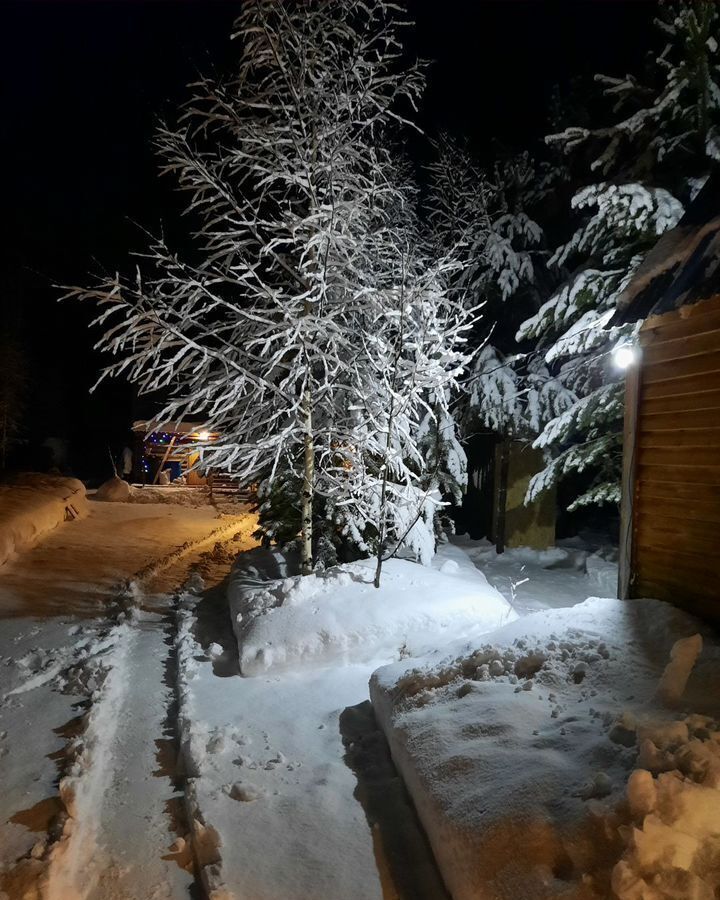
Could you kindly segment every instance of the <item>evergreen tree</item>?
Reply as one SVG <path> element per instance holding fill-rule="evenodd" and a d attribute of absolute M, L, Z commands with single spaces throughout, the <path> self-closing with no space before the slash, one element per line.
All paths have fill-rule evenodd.
<path fill-rule="evenodd" d="M 548 263 L 562 278 L 559 288 L 518 330 L 517 340 L 534 342 L 545 362 L 575 401 L 547 424 L 534 445 L 548 449 L 548 466 L 530 482 L 527 501 L 569 473 L 587 472 L 587 486 L 570 508 L 619 501 L 622 450 L 623 378 L 611 363 L 611 351 L 619 342 L 631 338 L 635 327 L 607 328 L 618 297 L 659 235 L 676 224 L 683 212 L 683 203 L 698 189 L 715 153 L 715 134 L 720 122 L 720 70 L 717 64 L 718 17 L 713 3 L 667 5 L 657 23 L 663 42 L 651 68 L 649 85 L 629 75 L 622 79 L 597 76 L 604 98 L 613 103 L 611 124 L 598 128 L 572 127 L 549 137 L 548 142 L 577 160 L 589 162 L 586 185 L 577 191 L 571 204 L 578 223 L 573 235 L 559 246 Z M 598 170 L 606 177 L 602 182 L 590 180 Z"/>

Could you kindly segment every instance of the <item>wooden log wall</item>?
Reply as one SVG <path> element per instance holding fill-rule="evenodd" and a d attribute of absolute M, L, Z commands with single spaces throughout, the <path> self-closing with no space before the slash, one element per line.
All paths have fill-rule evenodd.
<path fill-rule="evenodd" d="M 720 296 L 645 321 L 639 337 L 642 350 L 638 399 L 634 470 L 631 595 L 665 599 L 705 618 L 720 623 Z"/>

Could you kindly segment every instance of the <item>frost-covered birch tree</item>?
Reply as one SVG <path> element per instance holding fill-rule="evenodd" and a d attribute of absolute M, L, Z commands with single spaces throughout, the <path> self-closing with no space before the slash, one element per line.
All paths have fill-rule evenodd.
<path fill-rule="evenodd" d="M 249 0 L 235 26 L 241 57 L 229 79 L 201 78 L 175 127 L 163 127 L 156 138 L 164 169 L 187 195 L 187 211 L 198 220 L 194 252 L 182 257 L 161 238 L 154 239 L 134 278 L 111 277 L 92 288 L 72 292 L 99 304 L 97 323 L 106 329 L 98 345 L 118 358 L 103 374 L 126 375 L 144 392 L 162 391 L 167 399 L 155 422 L 199 418 L 221 438 L 205 448 L 204 464 L 231 472 L 242 482 L 283 478 L 299 484 L 302 569 L 312 569 L 313 510 L 316 493 L 347 440 L 339 428 L 338 407 L 356 405 L 359 330 L 366 296 L 358 287 L 359 247 L 372 232 L 382 233 L 385 210 L 397 203 L 397 186 L 389 174 L 394 164 L 384 142 L 389 127 L 404 124 L 424 84 L 421 66 L 405 64 L 398 38 L 397 7 L 382 0 L 311 0 L 305 3 Z"/>
<path fill-rule="evenodd" d="M 396 203 L 385 210 L 382 224 L 366 233 L 365 240 L 356 244 L 354 262 L 357 299 L 354 328 L 358 340 L 347 384 L 339 383 L 332 444 L 326 447 L 327 458 L 318 487 L 329 520 L 351 544 L 362 552 L 375 552 L 378 562 L 375 582 L 378 586 L 383 561 L 402 548 L 427 564 L 435 551 L 435 523 L 443 494 L 458 499 L 466 483 L 465 457 L 456 435 L 452 404 L 460 378 L 470 359 L 466 338 L 475 321 L 477 311 L 457 299 L 447 287 L 459 264 L 451 255 L 434 256 L 425 244 L 417 214 L 417 189 L 399 162 L 392 176 L 396 185 Z"/>

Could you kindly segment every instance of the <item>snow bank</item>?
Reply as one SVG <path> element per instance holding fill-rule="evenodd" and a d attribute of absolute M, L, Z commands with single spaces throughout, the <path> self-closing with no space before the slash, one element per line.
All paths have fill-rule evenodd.
<path fill-rule="evenodd" d="M 101 484 L 95 492 L 94 499 L 98 501 L 109 502 L 129 502 L 131 494 L 130 484 L 116 475 Z"/>
<path fill-rule="evenodd" d="M 240 651 L 241 673 L 256 676 L 270 670 L 282 670 L 306 664 L 346 663 L 420 654 L 462 635 L 481 634 L 517 617 L 512 609 L 459 548 L 445 545 L 434 558 L 432 568 L 397 558 L 384 563 L 381 589 L 373 587 L 374 559 L 335 567 L 326 572 L 303 577 L 289 575 L 286 561 L 266 550 L 242 554 L 229 585 L 231 613 Z"/>
<path fill-rule="evenodd" d="M 30 547 L 43 535 L 68 519 L 83 517 L 88 513 L 87 500 L 84 485 L 76 479 L 56 476 L 29 473 L 21 476 L 12 483 L 0 484 L 0 566 L 4 564 L 14 553 Z"/>
<path fill-rule="evenodd" d="M 421 659 L 405 660 L 377 670 L 371 680 L 371 694 L 377 715 L 430 840 L 444 878 L 454 900 L 486 898 L 620 898 L 624 900 L 661 900 L 715 897 L 720 886 L 720 645 L 706 634 L 702 653 L 698 622 L 675 608 L 654 600 L 626 601 L 592 598 L 571 609 L 540 612 L 517 621 L 477 641 L 467 641 Z"/>
<path fill-rule="evenodd" d="M 171 484 L 167 486 L 145 485 L 131 485 L 129 502 L 143 504 L 164 504 L 197 507 L 210 505 L 210 497 L 208 489 L 204 486 L 194 486 L 190 487 Z"/>

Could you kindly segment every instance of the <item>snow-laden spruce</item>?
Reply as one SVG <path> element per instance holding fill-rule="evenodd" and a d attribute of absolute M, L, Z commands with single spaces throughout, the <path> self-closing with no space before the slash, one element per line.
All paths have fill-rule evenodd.
<path fill-rule="evenodd" d="M 326 0 L 288 6 L 278 0 L 261 0 L 245 6 L 235 28 L 241 58 L 231 79 L 201 78 L 177 125 L 160 129 L 157 141 L 165 172 L 174 176 L 188 197 L 187 211 L 199 219 L 194 253 L 181 257 L 161 238 L 154 240 L 135 279 L 114 278 L 73 294 L 99 302 L 98 323 L 107 329 L 98 345 L 118 358 L 104 374 L 127 375 L 143 393 L 161 391 L 168 399 L 154 423 L 200 418 L 220 439 L 204 447 L 204 466 L 224 469 L 246 484 L 263 479 L 268 486 L 292 492 L 286 503 L 299 520 L 303 572 L 312 570 L 314 516 L 343 509 L 343 524 L 359 542 L 406 538 L 424 559 L 428 542 L 412 534 L 434 489 L 418 446 L 418 422 L 430 413 L 438 423 L 447 419 L 446 395 L 464 362 L 454 348 L 469 314 L 446 303 L 442 278 L 448 262 L 420 258 L 412 230 L 397 213 L 413 202 L 388 148 L 389 130 L 405 126 L 425 82 L 421 66 L 404 63 L 393 3 L 357 0 L 341 4 Z"/>
<path fill-rule="evenodd" d="M 607 328 L 618 298 L 642 260 L 643 252 L 668 228 L 676 224 L 682 213 L 682 205 L 664 189 L 649 189 L 639 185 L 601 184 L 582 189 L 573 200 L 574 208 L 587 214 L 570 239 L 555 252 L 550 264 L 557 266 L 576 265 L 576 270 L 536 314 L 521 325 L 517 340 L 537 339 L 546 363 L 557 365 L 558 379 L 575 399 L 546 424 L 533 446 L 557 450 L 544 469 L 531 480 L 527 496 L 528 502 L 572 472 L 594 471 L 588 486 L 570 507 L 619 501 L 619 478 L 622 452 L 623 384 L 619 372 L 613 370 L 610 351 L 620 340 L 632 337 L 635 325 Z"/>
<path fill-rule="evenodd" d="M 568 474 L 584 472 L 585 485 L 573 506 L 615 502 L 619 499 L 623 406 L 622 374 L 613 368 L 609 355 L 615 345 L 632 337 L 634 327 L 608 328 L 619 297 L 648 250 L 662 233 L 674 226 L 708 174 L 711 159 L 717 156 L 717 136 L 720 125 L 720 73 L 718 51 L 720 20 L 714 3 L 665 4 L 657 21 L 661 44 L 643 82 L 631 74 L 620 78 L 596 75 L 601 99 L 612 106 L 609 123 L 599 127 L 572 127 L 546 138 L 550 145 L 577 161 L 589 163 L 585 186 L 578 189 L 571 204 L 579 223 L 570 239 L 563 240 L 549 262 L 562 281 L 546 302 L 518 329 L 518 341 L 533 342 L 552 374 L 576 397 L 576 403 L 548 423 L 535 445 L 548 449 L 548 465 L 530 484 L 527 501 Z"/>
<path fill-rule="evenodd" d="M 526 438 L 537 435 L 545 423 L 566 410 L 576 398 L 536 355 L 503 351 L 495 345 L 494 326 L 521 322 L 518 311 L 528 299 L 535 301 L 539 292 L 538 272 L 545 269 L 544 233 L 530 211 L 541 208 L 562 173 L 546 164 L 538 165 L 526 153 L 484 171 L 475 163 L 467 149 L 445 137 L 436 143 L 437 157 L 429 167 L 432 188 L 429 203 L 429 219 L 433 237 L 441 247 L 455 246 L 461 267 L 451 286 L 466 303 L 483 304 L 482 330 L 474 330 L 472 342 L 479 350 L 465 379 L 462 412 L 463 425 L 469 433 L 479 427 L 501 435 Z M 509 343 L 500 335 L 500 342 Z"/>
<path fill-rule="evenodd" d="M 595 75 L 618 118 L 609 125 L 600 128 L 572 127 L 548 137 L 548 142 L 560 145 L 566 152 L 589 146 L 593 156 L 591 169 L 605 175 L 623 169 L 637 178 L 651 176 L 659 164 L 687 166 L 689 161 L 706 155 L 716 160 L 720 159 L 720 53 L 718 35 L 720 20 L 716 4 L 708 0 L 692 3 L 674 1 L 663 4 L 655 23 L 661 40 L 659 51 L 641 79 L 631 74 L 620 77 Z M 697 174 L 686 169 L 685 175 Z"/>

